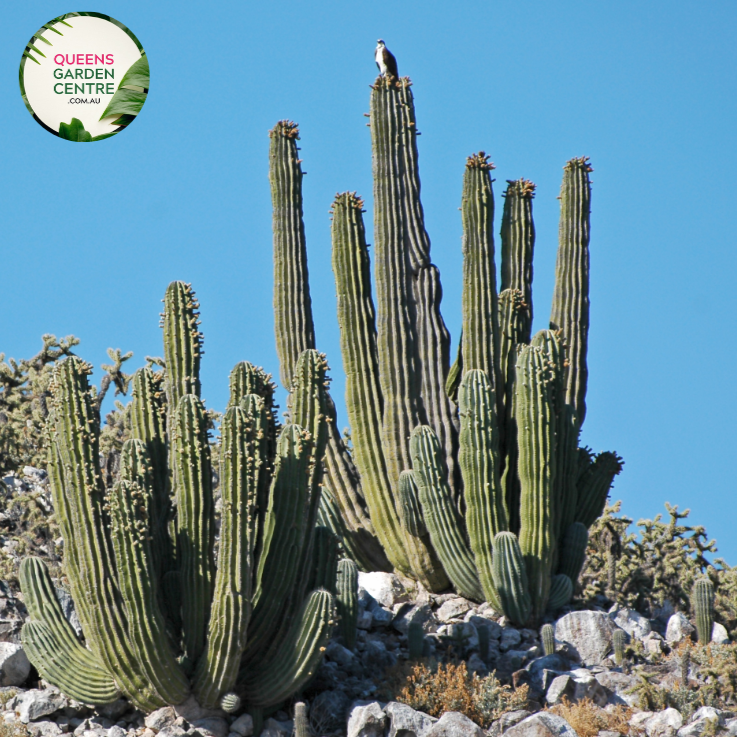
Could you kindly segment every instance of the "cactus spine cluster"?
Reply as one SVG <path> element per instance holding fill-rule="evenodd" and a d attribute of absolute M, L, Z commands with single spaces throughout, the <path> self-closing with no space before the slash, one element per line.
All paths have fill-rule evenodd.
<path fill-rule="evenodd" d="M 714 620 L 714 588 L 710 578 L 704 577 L 697 580 L 694 585 L 692 593 L 692 607 L 695 613 L 697 634 L 699 643 L 705 644 L 711 642 Z"/>
<path fill-rule="evenodd" d="M 131 413 L 133 436 L 122 448 L 120 476 L 108 494 L 102 485 L 98 449 L 99 427 L 87 378 L 92 368 L 74 356 L 60 362 L 55 370 L 49 436 L 49 465 L 55 504 L 65 542 L 65 567 L 88 647 L 84 648 L 62 615 L 46 570 L 37 558 L 23 561 L 20 581 L 31 617 L 21 633 L 27 653 L 41 674 L 68 695 L 85 703 L 106 704 L 123 695 L 144 711 L 182 702 L 192 691 L 203 706 L 234 712 L 244 703 L 253 710 L 280 703 L 307 683 L 319 660 L 335 621 L 334 594 L 338 544 L 315 531 L 323 457 L 328 434 L 324 358 L 314 350 L 304 350 L 294 362 L 290 424 L 276 428 L 269 377 L 248 363 L 237 365 L 232 374 L 230 403 L 221 423 L 221 528 L 217 566 L 214 557 L 215 523 L 207 413 L 200 398 L 199 364 L 202 351 L 195 298 L 190 286 L 176 281 L 167 288 L 163 320 L 166 367 L 164 376 L 145 367 L 135 374 Z M 311 589 L 304 568 L 317 559 L 322 573 Z"/>
<path fill-rule="evenodd" d="M 374 180 L 375 302 L 360 197 L 350 192 L 337 195 L 331 210 L 333 255 L 342 356 L 346 377 L 346 403 L 353 444 L 351 475 L 327 466 L 326 483 L 333 490 L 323 503 L 325 521 L 339 509 L 346 533 L 334 519 L 330 527 L 356 544 L 362 530 L 369 550 L 379 541 L 391 566 L 437 592 L 451 583 L 459 594 L 476 601 L 486 600 L 518 624 L 537 623 L 546 612 L 569 602 L 584 559 L 589 527 L 601 513 L 621 460 L 615 453 L 592 454 L 578 445 L 585 414 L 589 317 L 589 272 L 590 166 L 586 158 L 572 158 L 564 168 L 555 291 L 548 330 L 532 335 L 532 269 L 535 234 L 532 206 L 536 186 L 525 179 L 508 182 L 501 225 L 501 292 L 497 292 L 494 234 L 494 199 L 489 158 L 483 151 L 468 158 L 463 181 L 463 323 L 457 358 L 450 367 L 450 338 L 440 312 L 441 290 L 438 270 L 432 263 L 420 195 L 414 100 L 409 79 L 380 76 L 372 87 L 370 111 Z M 307 271 L 302 252 L 290 259 L 277 218 L 285 196 L 273 177 L 275 259 L 293 269 L 292 277 L 279 279 L 286 266 L 277 269 L 276 299 L 288 309 L 292 299 L 287 285 L 298 284 L 307 295 Z M 295 124 L 282 121 L 272 132 L 272 171 L 298 167 Z M 293 197 L 290 222 L 295 242 L 304 237 L 300 194 Z M 277 323 L 277 334 L 290 329 L 309 299 L 295 299 L 295 314 Z M 304 330 L 303 345 L 314 339 Z"/>

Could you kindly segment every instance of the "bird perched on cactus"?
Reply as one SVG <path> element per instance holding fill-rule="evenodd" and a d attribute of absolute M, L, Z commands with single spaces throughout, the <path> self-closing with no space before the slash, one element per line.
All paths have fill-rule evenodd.
<path fill-rule="evenodd" d="M 382 76 L 386 77 L 389 76 L 398 77 L 398 72 L 396 59 L 392 53 L 387 49 L 383 40 L 379 39 L 375 51 L 375 60 Z"/>

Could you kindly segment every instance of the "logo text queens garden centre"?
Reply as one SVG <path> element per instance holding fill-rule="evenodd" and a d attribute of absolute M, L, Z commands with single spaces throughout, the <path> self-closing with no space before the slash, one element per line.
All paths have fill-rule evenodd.
<path fill-rule="evenodd" d="M 23 51 L 20 68 L 20 84 L 22 96 L 27 108 L 37 122 L 48 131 L 64 139 L 82 142 L 102 140 L 124 129 L 136 118 L 147 98 L 150 78 L 148 59 L 141 44 L 132 32 L 117 20 L 99 13 L 81 12 L 62 15 L 46 23 L 33 35 Z"/>

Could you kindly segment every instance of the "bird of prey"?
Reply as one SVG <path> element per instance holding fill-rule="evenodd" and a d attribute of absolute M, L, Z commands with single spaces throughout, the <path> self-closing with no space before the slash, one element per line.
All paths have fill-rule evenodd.
<path fill-rule="evenodd" d="M 397 63 L 393 54 L 387 49 L 383 40 L 379 39 L 377 45 L 375 52 L 375 60 L 382 76 L 393 76 L 398 79 Z"/>

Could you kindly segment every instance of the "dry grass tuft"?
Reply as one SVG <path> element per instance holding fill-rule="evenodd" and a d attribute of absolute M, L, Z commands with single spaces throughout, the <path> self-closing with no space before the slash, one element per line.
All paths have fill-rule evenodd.
<path fill-rule="evenodd" d="M 600 731 L 605 730 L 617 732 L 621 735 L 630 735 L 629 722 L 633 712 L 631 708 L 620 705 L 604 709 L 596 705 L 592 700 L 587 698 L 575 703 L 570 703 L 564 696 L 563 703 L 553 706 L 548 710 L 565 719 L 580 737 L 596 737 Z"/>

